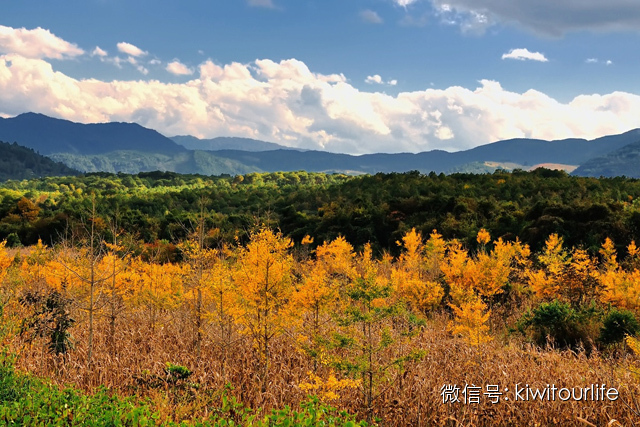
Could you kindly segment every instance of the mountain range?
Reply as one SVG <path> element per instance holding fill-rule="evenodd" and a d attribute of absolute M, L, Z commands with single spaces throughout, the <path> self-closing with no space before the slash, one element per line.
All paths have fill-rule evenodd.
<path fill-rule="evenodd" d="M 570 171 L 577 175 L 596 176 L 614 176 L 623 175 L 640 178 L 640 129 L 590 140 L 580 139 L 568 139 L 552 141 L 520 138 L 500 141 L 453 153 L 437 150 L 419 153 L 371 154 L 358 156 L 310 150 L 298 150 L 273 143 L 245 138 L 223 137 L 202 140 L 192 136 L 167 137 L 154 130 L 132 123 L 80 124 L 35 113 L 27 113 L 11 118 L 0 118 L 0 141 L 15 142 L 83 172 L 97 171 L 135 173 L 143 171 L 159 170 L 210 175 L 303 170 L 316 172 L 363 173 L 419 171 L 423 173 L 436 172 L 491 172 L 497 169 L 529 169 L 542 166 Z"/>

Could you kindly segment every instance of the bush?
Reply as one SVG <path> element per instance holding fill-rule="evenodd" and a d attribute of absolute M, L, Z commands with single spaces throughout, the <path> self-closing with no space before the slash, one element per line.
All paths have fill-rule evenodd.
<path fill-rule="evenodd" d="M 592 308 L 576 311 L 570 304 L 555 300 L 547 303 L 542 303 L 537 307 L 525 313 L 518 323 L 518 329 L 525 334 L 530 331 L 532 340 L 538 345 L 542 346 L 549 345 L 559 348 L 570 348 L 575 349 L 583 345 L 589 350 L 591 346 L 588 330 L 588 322 L 593 319 L 594 309 Z"/>
<path fill-rule="evenodd" d="M 607 315 L 604 320 L 603 325 L 600 331 L 599 341 L 605 344 L 612 344 L 622 342 L 626 335 L 634 335 L 640 332 L 640 324 L 633 313 L 627 310 L 621 310 L 614 307 Z"/>

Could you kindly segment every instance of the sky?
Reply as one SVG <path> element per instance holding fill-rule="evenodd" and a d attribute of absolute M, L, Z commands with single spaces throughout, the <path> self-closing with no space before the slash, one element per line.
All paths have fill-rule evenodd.
<path fill-rule="evenodd" d="M 356 154 L 379 152 L 417 152 L 441 149 L 453 152 L 508 138 L 562 139 L 575 137 L 591 139 L 640 127 L 640 6 L 639 0 L 299 0 L 67 0 L 60 2 L 25 0 L 0 1 L 0 116 L 9 117 L 31 111 L 83 123 L 116 121 L 135 122 L 168 136 L 189 134 L 202 138 L 233 136 L 253 138 L 301 148 Z"/>

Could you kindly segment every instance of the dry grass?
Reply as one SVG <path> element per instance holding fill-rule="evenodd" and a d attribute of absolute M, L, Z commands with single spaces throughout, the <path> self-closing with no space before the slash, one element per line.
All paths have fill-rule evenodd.
<path fill-rule="evenodd" d="M 514 338 L 497 339 L 480 347 L 470 347 L 446 332 L 447 317 L 443 314 L 430 319 L 421 333 L 410 344 L 425 351 L 424 359 L 409 365 L 404 373 L 393 375 L 377 387 L 381 393 L 375 403 L 375 414 L 385 426 L 426 426 L 437 425 L 460 426 L 534 425 L 547 426 L 602 425 L 634 425 L 640 424 L 640 377 L 633 373 L 640 371 L 638 361 L 631 356 L 609 360 L 601 355 L 537 349 Z M 268 409 L 298 404 L 306 397 L 297 385 L 307 379 L 307 372 L 312 369 L 312 362 L 292 346 L 293 340 L 286 336 L 278 338 L 273 347 L 268 392 L 261 395 L 257 366 L 259 362 L 248 339 L 238 334 L 226 353 L 216 343 L 213 327 L 209 332 L 199 360 L 195 357 L 193 333 L 186 312 L 165 312 L 152 328 L 143 312 L 129 312 L 119 320 L 115 349 L 108 344 L 106 318 L 98 321 L 93 366 L 86 366 L 87 327 L 81 312 L 74 313 L 80 322 L 71 330 L 77 347 L 62 358 L 57 359 L 43 351 L 42 343 L 27 345 L 17 336 L 11 346 L 20 353 L 19 368 L 47 378 L 60 385 L 73 385 L 87 391 L 104 385 L 124 394 L 149 397 L 165 417 L 177 420 L 203 418 L 215 410 L 220 391 L 228 381 L 234 386 L 233 394 L 246 405 Z M 501 401 L 495 405 L 482 396 L 480 404 L 443 404 L 440 388 L 446 384 L 487 386 L 495 385 L 512 390 L 518 383 L 538 387 L 554 384 L 559 387 L 585 387 L 591 384 L 606 384 L 620 389 L 620 398 L 614 402 L 543 402 Z M 189 381 L 200 384 L 199 388 L 187 386 L 173 392 L 168 385 L 154 386 L 153 379 L 163 377 L 166 361 L 188 367 L 194 372 Z M 344 393 L 336 406 L 362 414 L 362 397 L 356 389 Z"/>

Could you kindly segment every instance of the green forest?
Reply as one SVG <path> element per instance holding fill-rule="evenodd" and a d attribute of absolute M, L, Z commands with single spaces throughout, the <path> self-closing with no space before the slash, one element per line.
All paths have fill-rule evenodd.
<path fill-rule="evenodd" d="M 41 239 L 48 244 L 55 243 L 70 225 L 88 216 L 93 196 L 101 218 L 116 222 L 125 230 L 136 234 L 138 240 L 147 243 L 163 242 L 171 243 L 183 240 L 202 211 L 206 213 L 207 227 L 217 231 L 208 238 L 211 246 L 246 238 L 247 231 L 257 223 L 265 223 L 299 242 L 305 235 L 316 236 L 315 246 L 342 235 L 358 249 L 370 242 L 375 253 L 389 251 L 397 256 L 397 241 L 412 227 L 426 235 L 436 228 L 446 239 L 458 239 L 473 249 L 477 233 L 482 228 L 507 241 L 518 238 L 535 250 L 540 249 L 549 235 L 556 233 L 565 239 L 566 244 L 594 252 L 608 236 L 622 249 L 633 239 L 640 241 L 640 182 L 634 179 L 618 178 L 600 179 L 568 176 L 565 172 L 540 169 L 532 172 L 515 171 L 511 173 L 499 171 L 492 174 L 421 174 L 417 172 L 355 176 L 300 172 L 284 172 L 211 177 L 163 172 L 140 173 L 136 175 L 99 173 L 68 177 L 50 177 L 25 181 L 8 181 L 0 186 L 0 240 L 8 239 L 9 245 L 31 245 Z"/>

